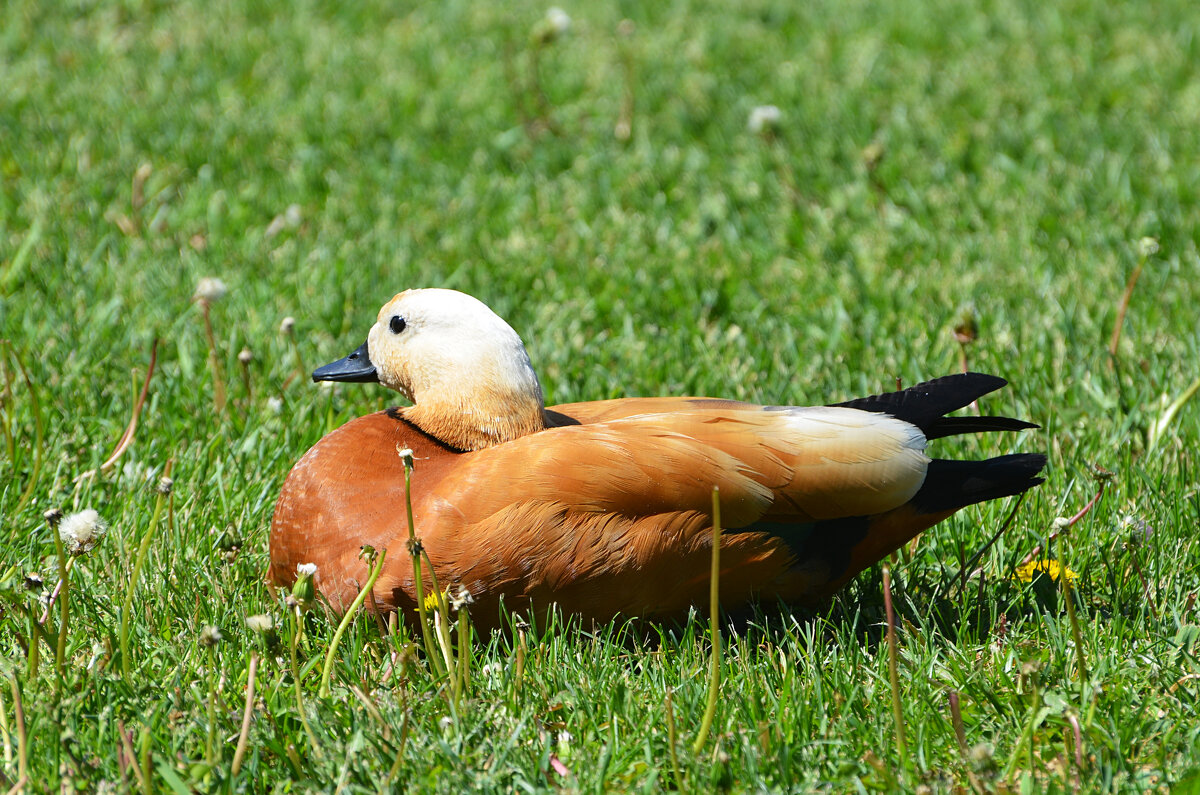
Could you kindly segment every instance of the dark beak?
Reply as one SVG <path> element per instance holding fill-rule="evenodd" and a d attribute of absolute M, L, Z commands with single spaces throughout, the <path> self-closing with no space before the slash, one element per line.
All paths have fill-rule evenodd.
<path fill-rule="evenodd" d="M 312 374 L 313 381 L 365 382 L 378 382 L 378 376 L 375 367 L 370 360 L 368 352 L 368 344 L 365 342 L 346 357 L 316 369 Z"/>

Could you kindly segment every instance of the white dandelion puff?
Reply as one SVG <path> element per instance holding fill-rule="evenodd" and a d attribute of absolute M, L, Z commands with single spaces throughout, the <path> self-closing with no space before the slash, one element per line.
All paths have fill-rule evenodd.
<path fill-rule="evenodd" d="M 776 105 L 762 105 L 752 109 L 748 118 L 747 127 L 751 133 L 758 134 L 771 132 L 778 127 L 782 119 L 782 111 Z"/>
<path fill-rule="evenodd" d="M 210 303 L 216 302 L 225 296 L 229 290 L 226 285 L 220 278 L 212 277 L 203 277 L 198 282 L 194 294 L 194 298 L 206 301 Z"/>
<path fill-rule="evenodd" d="M 108 527 L 95 510 L 87 509 L 70 515 L 63 519 L 58 528 L 58 532 L 69 554 L 76 556 L 82 555 L 94 548 L 107 531 Z"/>

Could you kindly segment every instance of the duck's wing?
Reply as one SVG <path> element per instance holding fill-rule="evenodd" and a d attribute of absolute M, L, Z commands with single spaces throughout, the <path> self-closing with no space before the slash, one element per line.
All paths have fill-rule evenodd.
<path fill-rule="evenodd" d="M 683 512 L 711 513 L 712 488 L 719 488 L 724 526 L 741 528 L 761 519 L 807 521 L 882 512 L 903 504 L 921 488 L 929 459 L 924 455 L 925 437 L 916 426 L 884 414 L 850 408 L 772 408 L 734 406 L 628 416 L 604 422 L 555 428 L 474 454 L 460 465 L 451 490 L 444 483 L 441 495 L 469 520 L 480 521 L 517 501 L 552 503 L 572 513 L 610 513 L 632 518 Z"/>
<path fill-rule="evenodd" d="M 846 564 L 819 549 L 809 551 L 802 539 L 810 533 L 856 541 L 830 524 L 843 517 L 887 512 L 905 503 L 922 487 L 928 462 L 923 452 L 924 438 L 916 427 L 886 415 L 846 408 L 774 409 L 754 407 L 637 415 L 593 424 L 556 428 L 457 458 L 454 470 L 423 503 L 417 526 L 442 584 L 463 584 L 475 594 L 477 615 L 495 617 L 497 595 L 504 594 L 510 609 L 556 602 L 567 612 L 602 619 L 620 614 L 677 618 L 706 597 L 710 567 L 713 487 L 719 488 L 723 528 L 721 590 L 729 604 L 742 604 L 754 594 L 797 600 L 818 593 Z M 381 588 L 399 604 L 412 602 L 411 568 L 401 565 L 381 579 Z M 415 490 L 423 473 L 419 462 L 413 477 Z"/>

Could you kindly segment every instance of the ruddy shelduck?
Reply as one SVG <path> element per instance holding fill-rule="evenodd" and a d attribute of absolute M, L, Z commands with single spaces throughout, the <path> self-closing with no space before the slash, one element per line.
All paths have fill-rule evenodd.
<path fill-rule="evenodd" d="M 285 586 L 294 582 L 297 564 L 316 563 L 315 587 L 337 611 L 349 605 L 368 577 L 363 545 L 389 551 L 372 595 L 379 609 L 415 610 L 402 452 L 411 451 L 414 527 L 443 587 L 473 595 L 472 618 L 480 628 L 499 624 L 501 601 L 510 610 L 558 608 L 596 622 L 623 616 L 674 620 L 707 603 L 711 565 L 712 489 L 718 486 L 722 518 L 719 592 L 723 607 L 734 610 L 756 599 L 801 604 L 817 602 L 924 530 L 971 504 L 1021 493 L 1042 482 L 1043 454 L 1016 454 L 972 461 L 930 459 L 926 442 L 948 435 L 1038 427 L 1020 420 L 989 416 L 944 416 L 1007 383 L 1001 378 L 971 372 L 947 376 L 899 391 L 818 407 L 764 406 L 711 398 L 628 398 L 545 407 L 538 379 L 518 333 L 479 300 L 448 288 L 403 291 L 382 307 L 365 343 L 351 354 L 312 373 L 315 381 L 378 382 L 403 394 L 413 405 L 361 416 L 328 434 L 304 455 L 289 474 L 277 503 L 270 534 L 270 580 Z"/>

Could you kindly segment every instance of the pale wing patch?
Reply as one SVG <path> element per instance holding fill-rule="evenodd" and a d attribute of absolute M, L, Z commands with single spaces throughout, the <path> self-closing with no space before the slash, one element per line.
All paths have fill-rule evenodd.
<path fill-rule="evenodd" d="M 917 427 L 885 414 L 833 407 L 820 407 L 774 411 L 792 430 L 783 437 L 795 442 L 794 479 L 784 493 L 814 519 L 878 513 L 897 507 L 910 500 L 923 484 L 929 460 L 924 451 L 926 439 Z"/>

